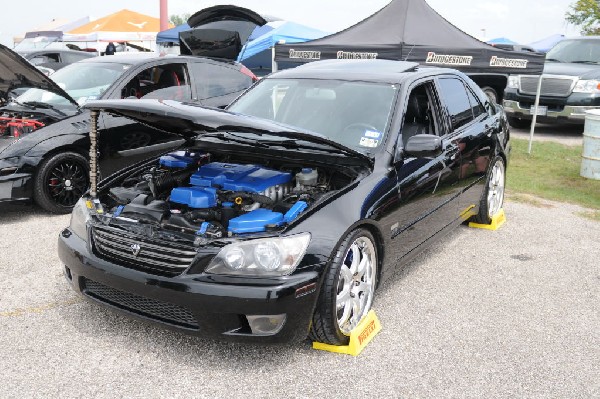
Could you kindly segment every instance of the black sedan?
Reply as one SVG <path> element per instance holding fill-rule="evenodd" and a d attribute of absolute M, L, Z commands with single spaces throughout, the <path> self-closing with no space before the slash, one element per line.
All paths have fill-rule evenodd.
<path fill-rule="evenodd" d="M 93 122 L 105 114 L 131 118 L 184 138 L 187 143 L 178 150 L 121 170 L 98 184 L 93 179 L 90 190 L 74 208 L 70 225 L 59 236 L 59 253 L 68 282 L 86 298 L 125 313 L 198 335 L 264 342 L 282 342 L 310 337 L 331 344 L 346 344 L 349 335 L 371 308 L 376 288 L 397 268 L 453 227 L 472 217 L 485 224 L 502 207 L 509 140 L 505 115 L 500 106 L 490 103 L 480 89 L 466 76 L 450 69 L 422 68 L 412 63 L 389 61 L 332 61 L 315 62 L 266 77 L 223 111 L 172 101 L 97 101 L 87 105 L 93 110 Z"/>
<path fill-rule="evenodd" d="M 150 53 L 137 53 L 107 57 L 96 57 L 71 64 L 54 73 L 50 79 L 9 49 L 0 45 L 0 201 L 18 201 L 34 199 L 37 204 L 48 211 L 59 213 L 70 212 L 73 206 L 88 187 L 89 123 L 89 111 L 81 108 L 87 101 L 101 99 L 142 98 L 169 99 L 194 102 L 208 106 L 225 107 L 255 81 L 256 77 L 242 65 L 234 62 L 191 56 L 160 56 Z M 106 115 L 99 120 L 99 128 L 105 139 L 100 150 L 101 174 L 105 176 L 123 167 L 180 145 L 181 138 L 177 135 L 165 135 L 141 123 Z M 30 88 L 14 100 L 10 98 L 12 90 Z"/>

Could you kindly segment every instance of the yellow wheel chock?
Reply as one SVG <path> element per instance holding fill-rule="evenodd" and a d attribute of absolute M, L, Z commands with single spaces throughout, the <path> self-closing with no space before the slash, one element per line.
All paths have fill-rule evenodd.
<path fill-rule="evenodd" d="M 496 230 L 502 226 L 506 222 L 506 218 L 505 214 L 504 209 L 500 209 L 492 218 L 491 224 L 481 224 L 473 222 L 469 222 L 469 227 L 486 229 L 491 230 Z"/>
<path fill-rule="evenodd" d="M 381 325 L 373 309 L 371 309 L 365 317 L 350 334 L 349 345 L 343 346 L 330 345 L 318 342 L 313 342 L 313 349 L 322 350 L 337 353 L 348 354 L 354 356 L 358 356 L 360 353 L 381 329 Z"/>

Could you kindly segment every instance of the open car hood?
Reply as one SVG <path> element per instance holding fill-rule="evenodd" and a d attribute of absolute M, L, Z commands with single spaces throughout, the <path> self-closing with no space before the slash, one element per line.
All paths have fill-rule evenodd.
<path fill-rule="evenodd" d="M 8 93 L 14 89 L 23 88 L 36 88 L 46 90 L 66 98 L 76 106 L 79 106 L 75 100 L 70 96 L 52 80 L 18 54 L 5 46 L 0 44 L 0 103 L 8 101 Z"/>
<path fill-rule="evenodd" d="M 181 54 L 214 57 L 236 60 L 243 46 L 257 26 L 262 26 L 268 22 L 263 17 L 251 10 L 231 5 L 219 5 L 206 8 L 197 12 L 188 19 L 188 24 L 192 29 L 180 33 L 180 44 Z"/>
<path fill-rule="evenodd" d="M 203 134 L 218 132 L 244 132 L 260 134 L 270 134 L 274 136 L 303 140 L 314 143 L 325 145 L 342 154 L 362 159 L 371 164 L 372 160 L 368 156 L 316 133 L 301 130 L 269 120 L 231 112 L 215 108 L 206 108 L 194 103 L 183 103 L 171 100 L 140 99 L 122 100 L 97 100 L 87 102 L 84 107 L 92 110 L 103 111 L 126 117 L 154 128 L 181 136 L 187 139 L 194 139 Z"/>

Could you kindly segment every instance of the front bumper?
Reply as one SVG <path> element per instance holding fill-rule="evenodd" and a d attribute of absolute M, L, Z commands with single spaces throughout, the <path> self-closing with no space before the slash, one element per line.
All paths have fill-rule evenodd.
<path fill-rule="evenodd" d="M 14 173 L 6 176 L 0 176 L 0 202 L 9 201 L 17 201 L 30 200 L 32 197 L 32 189 L 33 181 L 31 173 Z"/>
<path fill-rule="evenodd" d="M 600 109 L 600 106 L 578 106 L 566 105 L 563 107 L 559 107 L 555 109 L 549 108 L 546 115 L 538 115 L 537 121 L 542 122 L 554 122 L 559 121 L 584 124 L 586 111 L 596 109 Z M 529 120 L 533 119 L 533 115 L 530 114 L 530 106 L 528 103 L 524 107 L 519 101 L 509 100 L 503 100 L 503 106 L 508 117 L 509 116 Z"/>
<path fill-rule="evenodd" d="M 123 267 L 95 256 L 87 243 L 66 228 L 58 237 L 59 257 L 66 267 L 65 274 L 72 287 L 86 298 L 128 315 L 158 323 L 164 326 L 196 335 L 239 341 L 282 343 L 305 339 L 309 330 L 320 284 L 318 272 L 311 271 L 275 279 L 241 279 L 229 278 L 219 282 L 218 277 L 205 274 L 181 275 L 174 277 L 162 277 Z M 246 316 L 261 315 L 279 315 L 285 314 L 285 321 L 279 330 L 267 334 L 253 333 Z"/>

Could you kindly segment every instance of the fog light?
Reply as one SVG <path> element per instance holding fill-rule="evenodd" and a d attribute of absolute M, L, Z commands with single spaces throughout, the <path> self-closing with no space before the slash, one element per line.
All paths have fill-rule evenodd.
<path fill-rule="evenodd" d="M 249 325 L 253 334 L 273 335 L 279 332 L 282 328 L 285 323 L 286 319 L 286 314 L 281 314 L 277 315 L 246 315 Z"/>

